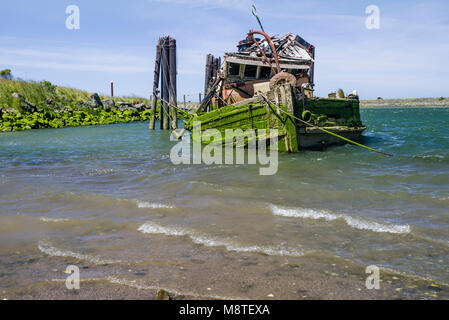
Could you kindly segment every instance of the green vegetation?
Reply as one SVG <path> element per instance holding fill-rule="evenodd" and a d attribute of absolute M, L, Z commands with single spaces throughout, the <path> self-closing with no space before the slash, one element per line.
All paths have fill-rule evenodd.
<path fill-rule="evenodd" d="M 39 83 L 8 80 L 0 79 L 0 107 L 9 108 L 15 108 L 20 111 L 20 105 L 25 99 L 34 104 L 39 108 L 47 105 L 47 99 L 51 99 L 55 103 L 60 103 L 67 107 L 76 108 L 78 104 L 88 100 L 90 95 L 89 93 L 71 88 L 57 87 L 47 81 L 43 81 Z M 13 96 L 14 92 L 22 96 L 22 98 L 17 98 Z"/>
<path fill-rule="evenodd" d="M 1 71 L 0 72 L 0 78 L 10 80 L 12 79 L 12 74 L 10 69 L 6 69 Z"/>
<path fill-rule="evenodd" d="M 283 152 L 287 151 L 296 152 L 298 149 L 296 135 L 296 130 L 290 117 L 286 116 L 287 108 L 284 104 L 279 106 L 285 112 L 280 115 L 271 107 L 268 111 L 265 103 L 256 103 L 254 104 L 246 104 L 238 106 L 230 105 L 215 111 L 194 116 L 190 122 L 186 123 L 185 129 L 193 130 L 193 121 L 197 121 L 201 122 L 201 129 L 203 132 L 200 141 L 204 144 L 208 144 L 215 141 L 209 139 L 211 138 L 204 130 L 211 129 L 216 129 L 220 131 L 223 139 L 226 135 L 225 131 L 228 129 L 240 129 L 244 130 L 251 129 L 278 129 L 278 150 Z M 195 140 L 199 138 L 193 134 L 192 139 Z M 244 143 L 248 143 L 248 138 L 244 138 Z M 259 139 L 267 139 L 266 135 L 264 138 L 259 137 Z M 220 142 L 225 144 L 225 139 Z M 268 131 L 268 136 L 271 134 Z"/>
<path fill-rule="evenodd" d="M 70 109 L 62 111 L 53 110 L 48 108 L 34 113 L 7 113 L 3 112 L 0 124 L 0 131 L 6 132 L 9 131 L 19 131 L 31 129 L 46 128 L 56 128 L 82 126 L 117 123 L 149 120 L 151 115 L 151 111 L 147 110 L 140 112 L 136 110 L 130 110 L 122 111 L 115 109 L 108 112 L 102 109 L 93 110 L 89 109 L 79 111 Z"/>
<path fill-rule="evenodd" d="M 70 88 L 56 86 L 47 81 L 37 82 L 30 82 L 7 80 L 3 76 L 0 80 L 0 132 L 15 131 L 43 128 L 59 128 L 73 126 L 82 126 L 118 123 L 149 120 L 152 113 L 147 99 L 135 97 L 127 97 L 123 98 L 99 96 L 101 100 L 109 99 L 114 100 L 114 105 L 107 107 L 99 106 L 94 108 L 88 104 L 91 94 L 87 92 Z M 144 104 L 143 106 L 137 107 L 138 104 Z M 186 115 L 180 115 L 180 119 Z"/>
<path fill-rule="evenodd" d="M 47 100 L 51 99 L 55 105 L 59 103 L 67 107 L 78 108 L 80 104 L 89 100 L 91 93 L 71 88 L 56 86 L 47 81 L 37 82 L 29 82 L 0 79 L 0 107 L 19 107 L 21 100 L 13 97 L 14 92 L 21 95 L 30 102 L 34 104 L 39 108 L 48 105 Z M 149 104 L 148 99 L 133 97 L 115 97 L 99 96 L 103 99 L 112 99 L 116 102 L 122 101 L 133 104 L 142 103 Z"/>

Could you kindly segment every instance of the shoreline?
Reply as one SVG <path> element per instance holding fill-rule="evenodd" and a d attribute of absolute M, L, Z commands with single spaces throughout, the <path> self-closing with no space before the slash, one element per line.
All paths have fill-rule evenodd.
<path fill-rule="evenodd" d="M 365 271 L 367 265 L 342 257 L 326 258 L 318 254 L 311 254 L 302 257 L 268 256 L 258 253 L 239 254 L 226 251 L 222 253 L 228 258 L 224 268 L 219 268 L 224 261 L 214 259 L 200 263 L 187 261 L 172 264 L 160 262 L 157 268 L 150 264 L 145 268 L 141 265 L 129 266 L 125 263 L 97 265 L 70 257 L 58 257 L 41 254 L 30 261 L 37 270 L 33 272 L 22 270 L 24 277 L 11 288 L 2 287 L 0 299 L 49 300 L 83 299 L 92 300 L 104 299 L 111 300 L 135 299 L 157 300 L 158 291 L 163 290 L 173 300 L 279 300 L 312 300 L 323 299 L 327 300 L 342 299 L 354 300 L 383 299 L 447 299 L 449 292 L 449 288 L 444 284 L 409 274 L 402 274 L 381 267 L 381 281 L 379 290 L 371 290 L 364 286 L 369 275 Z M 65 285 L 67 275 L 63 273 L 65 266 L 71 264 L 81 266 L 80 290 L 68 290 Z M 220 275 L 212 276 L 218 268 Z M 164 264 L 164 271 L 156 270 Z M 242 275 L 241 270 L 246 270 Z"/>
<path fill-rule="evenodd" d="M 365 100 L 360 100 L 360 108 L 449 108 L 449 98 L 444 98 L 432 98 L 394 99 L 387 99 Z"/>

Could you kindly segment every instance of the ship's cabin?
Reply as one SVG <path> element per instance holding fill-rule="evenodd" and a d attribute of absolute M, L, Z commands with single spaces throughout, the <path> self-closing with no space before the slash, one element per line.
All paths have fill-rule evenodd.
<path fill-rule="evenodd" d="M 239 57 L 238 54 L 226 54 L 224 58 L 223 71 L 225 80 L 225 84 L 223 90 L 223 95 L 229 103 L 236 102 L 253 96 L 255 92 L 254 85 L 267 82 L 275 75 L 275 63 L 270 67 L 266 61 L 258 57 Z M 279 59 L 281 71 L 287 72 L 294 75 L 297 80 L 296 85 L 298 87 L 305 83 L 311 83 L 311 65 L 309 61 L 293 61 L 285 59 Z"/>
<path fill-rule="evenodd" d="M 206 68 L 205 93 L 207 93 L 213 82 L 217 79 L 216 74 L 221 70 L 224 81 L 222 87 L 222 100 L 231 104 L 254 96 L 256 90 L 269 85 L 269 82 L 276 72 L 277 68 L 275 61 L 277 57 L 280 70 L 292 74 L 296 78 L 296 82 L 295 86 L 299 88 L 306 84 L 311 84 L 307 86 L 313 93 L 315 47 L 299 36 L 289 33 L 279 37 L 270 37 L 270 45 L 267 39 L 253 39 L 248 36 L 247 39 L 240 41 L 237 46 L 238 52 L 230 53 L 226 53 L 222 64 L 220 58 L 216 59 L 211 55 L 207 56 Z M 272 53 L 273 47 L 276 51 L 276 55 Z"/>
<path fill-rule="evenodd" d="M 226 66 L 226 75 L 227 83 L 242 81 L 246 82 L 247 81 L 263 80 L 266 81 L 270 79 L 274 76 L 273 69 L 269 67 L 265 66 L 260 66 L 249 64 L 241 64 L 233 62 L 229 62 Z M 291 68 L 289 69 L 282 69 L 282 71 L 290 73 L 300 78 L 304 78 L 308 77 L 308 69 L 304 68 Z"/>

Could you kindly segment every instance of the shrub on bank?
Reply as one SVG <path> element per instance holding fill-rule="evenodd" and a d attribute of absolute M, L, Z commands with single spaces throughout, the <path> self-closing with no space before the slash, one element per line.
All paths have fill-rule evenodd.
<path fill-rule="evenodd" d="M 0 111 L 0 131 L 3 132 L 45 128 L 51 128 L 74 127 L 81 126 L 100 125 L 118 123 L 124 123 L 138 121 L 145 121 L 150 119 L 152 113 L 149 109 L 140 112 L 136 110 L 127 110 L 123 111 L 116 109 L 107 112 L 102 109 L 92 110 L 94 109 L 78 110 L 67 109 L 63 111 L 53 110 L 48 109 L 33 113 L 10 112 L 5 112 L 5 110 Z"/>

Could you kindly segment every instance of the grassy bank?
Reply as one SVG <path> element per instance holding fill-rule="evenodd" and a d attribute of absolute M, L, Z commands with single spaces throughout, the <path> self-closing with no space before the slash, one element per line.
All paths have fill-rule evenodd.
<path fill-rule="evenodd" d="M 399 107 L 397 108 L 406 107 L 449 107 L 449 98 L 442 97 L 438 98 L 426 98 L 404 99 L 387 99 L 365 100 L 361 100 L 359 105 L 363 108 L 378 108 Z"/>
<path fill-rule="evenodd" d="M 151 116 L 150 103 L 147 99 L 134 97 L 110 97 L 94 95 L 87 92 L 71 88 L 56 86 L 47 81 L 37 82 L 29 82 L 0 79 L 0 132 L 17 131 L 42 128 L 58 128 L 70 126 L 83 126 L 149 120 Z"/>
<path fill-rule="evenodd" d="M 20 99 L 15 99 L 13 96 L 14 93 L 18 93 L 22 95 L 32 103 L 39 107 L 43 107 L 48 106 L 47 99 L 52 99 L 54 104 L 60 103 L 67 107 L 77 108 L 82 103 L 88 101 L 92 93 L 68 87 L 56 86 L 47 81 L 37 82 L 33 82 L 17 81 L 0 79 L 0 107 L 13 107 L 18 108 L 20 105 Z M 149 104 L 148 99 L 133 97 L 113 97 L 99 96 L 103 99 L 112 99 L 116 102 L 127 102 L 133 104 L 142 103 Z"/>

